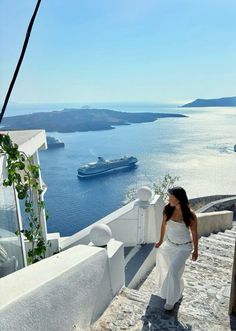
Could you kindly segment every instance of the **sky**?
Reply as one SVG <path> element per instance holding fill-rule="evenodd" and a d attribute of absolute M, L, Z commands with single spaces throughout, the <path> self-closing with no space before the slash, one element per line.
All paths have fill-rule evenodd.
<path fill-rule="evenodd" d="M 199 98 L 214 98 L 236 95 L 236 0 L 84 0 L 42 0 L 29 43 L 10 101 L 14 103 L 105 102 L 129 102 L 183 103 Z M 27 27 L 37 1 L 29 0 L 0 0 L 0 101 L 2 105 L 22 47 Z"/>

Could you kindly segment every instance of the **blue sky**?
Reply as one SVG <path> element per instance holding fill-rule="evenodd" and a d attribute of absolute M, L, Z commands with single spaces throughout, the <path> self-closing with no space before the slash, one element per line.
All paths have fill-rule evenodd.
<path fill-rule="evenodd" d="M 83 0 L 42 0 L 25 57 L 10 102 L 27 103 L 94 102 L 148 101 L 160 103 L 183 102 L 198 98 L 212 98 L 236 95 L 236 0 L 230 0 Z M 0 100 L 2 104 L 20 52 L 28 24 L 37 0 L 2 0 L 0 4 Z"/>

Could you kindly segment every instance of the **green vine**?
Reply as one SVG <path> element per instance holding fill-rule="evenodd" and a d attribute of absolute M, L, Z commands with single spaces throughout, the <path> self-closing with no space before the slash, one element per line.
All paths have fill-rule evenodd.
<path fill-rule="evenodd" d="M 177 181 L 179 181 L 180 177 L 178 176 L 172 176 L 168 173 L 161 178 L 160 178 L 158 183 L 153 183 L 153 187 L 155 194 L 157 194 L 161 196 L 165 202 L 167 201 L 168 193 L 168 189 L 172 188 Z"/>
<path fill-rule="evenodd" d="M 176 182 L 179 181 L 180 177 L 178 176 L 172 176 L 168 173 L 161 177 L 160 177 L 157 183 L 152 183 L 150 188 L 152 188 L 155 194 L 160 195 L 164 202 L 167 202 L 168 193 L 168 189 L 173 187 Z M 137 188 L 131 188 L 126 194 L 126 199 L 125 203 L 128 203 L 136 199 L 137 197 Z"/>
<path fill-rule="evenodd" d="M 40 220 L 41 211 L 45 209 L 44 201 L 42 199 L 42 193 L 43 191 L 40 185 L 40 167 L 34 164 L 32 156 L 27 156 L 25 153 L 18 150 L 18 145 L 12 142 L 12 141 L 8 134 L 0 134 L 0 153 L 3 153 L 7 155 L 7 166 L 8 176 L 3 183 L 4 186 L 14 186 L 17 192 L 17 195 L 20 200 L 24 200 L 25 211 L 27 216 L 26 229 L 20 230 L 32 245 L 28 252 L 28 263 L 34 263 L 45 257 L 46 247 L 46 243 L 43 237 Z M 19 230 L 15 233 L 19 236 Z"/>

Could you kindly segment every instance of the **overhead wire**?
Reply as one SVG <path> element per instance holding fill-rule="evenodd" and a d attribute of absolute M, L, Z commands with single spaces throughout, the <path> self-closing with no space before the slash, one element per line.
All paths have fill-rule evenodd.
<path fill-rule="evenodd" d="M 35 19 L 37 15 L 38 10 L 41 2 L 41 0 L 38 0 L 34 11 L 30 21 L 28 27 L 25 38 L 24 42 L 18 62 L 13 76 L 7 92 L 3 105 L 0 115 L 0 125 L 1 123 L 9 100 L 19 71 L 26 51 L 30 36 Z"/>

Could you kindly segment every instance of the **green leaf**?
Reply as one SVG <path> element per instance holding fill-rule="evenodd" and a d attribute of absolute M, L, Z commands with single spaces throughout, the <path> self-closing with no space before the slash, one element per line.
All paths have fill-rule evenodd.
<path fill-rule="evenodd" d="M 22 191 L 18 192 L 18 198 L 21 200 L 25 198 L 26 194 L 26 192 L 25 191 Z"/>

